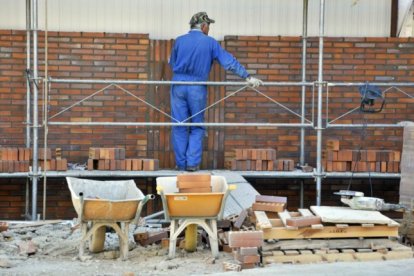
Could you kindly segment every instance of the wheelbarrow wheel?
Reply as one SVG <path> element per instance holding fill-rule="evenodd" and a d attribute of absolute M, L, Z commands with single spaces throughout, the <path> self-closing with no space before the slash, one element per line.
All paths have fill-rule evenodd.
<path fill-rule="evenodd" d="M 105 237 L 106 233 L 106 226 L 102 226 L 98 228 L 97 228 L 95 232 L 91 235 L 90 243 L 89 244 L 89 248 L 90 252 L 95 253 L 96 253 L 100 252 L 104 250 Z"/>
<path fill-rule="evenodd" d="M 195 252 L 197 248 L 197 225 L 195 224 L 191 224 L 186 227 L 185 236 L 185 250 L 188 252 Z"/>

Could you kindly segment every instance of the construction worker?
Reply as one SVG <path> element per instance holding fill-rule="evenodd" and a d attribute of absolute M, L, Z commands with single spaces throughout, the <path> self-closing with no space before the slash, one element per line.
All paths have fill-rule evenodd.
<path fill-rule="evenodd" d="M 189 81 L 194 82 L 207 81 L 212 65 L 215 60 L 226 70 L 228 70 L 246 80 L 248 85 L 252 87 L 257 87 L 264 83 L 260 80 L 250 76 L 246 70 L 231 54 L 224 50 L 214 38 L 208 36 L 210 24 L 215 22 L 213 19 L 209 18 L 206 12 L 200 12 L 193 15 L 189 23 L 191 28 L 189 32 L 177 38 L 173 47 L 169 63 L 173 72 L 173 81 Z M 204 111 L 207 101 L 207 85 L 171 85 L 171 114 L 173 118 L 173 122 L 183 122 L 204 123 Z M 202 158 L 202 148 L 203 138 L 205 134 L 205 127 L 201 126 L 193 126 L 189 127 L 181 126 L 174 126 L 172 129 L 172 141 L 175 154 L 176 166 L 176 170 L 198 171 Z M 191 120 L 187 120 L 190 116 Z"/>

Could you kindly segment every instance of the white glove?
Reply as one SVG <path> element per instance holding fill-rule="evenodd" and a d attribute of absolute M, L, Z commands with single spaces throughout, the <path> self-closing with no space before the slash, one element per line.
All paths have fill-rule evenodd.
<path fill-rule="evenodd" d="M 246 78 L 246 80 L 248 84 L 248 86 L 253 87 L 251 88 L 255 88 L 261 85 L 263 85 L 263 81 L 260 81 L 262 80 L 249 76 L 251 77 Z"/>

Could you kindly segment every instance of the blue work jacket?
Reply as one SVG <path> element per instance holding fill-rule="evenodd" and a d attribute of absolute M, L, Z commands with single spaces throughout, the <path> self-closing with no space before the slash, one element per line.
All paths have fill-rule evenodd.
<path fill-rule="evenodd" d="M 249 75 L 245 68 L 228 52 L 224 50 L 218 42 L 213 38 L 196 29 L 192 29 L 186 34 L 178 37 L 175 42 L 172 51 L 169 62 L 174 74 L 173 75 L 173 81 L 207 81 L 211 67 L 215 59 L 226 70 L 230 71 L 244 79 L 248 77 Z"/>

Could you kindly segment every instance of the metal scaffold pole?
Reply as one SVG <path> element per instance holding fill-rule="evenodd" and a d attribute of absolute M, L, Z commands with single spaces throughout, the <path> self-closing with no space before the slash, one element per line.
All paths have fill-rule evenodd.
<path fill-rule="evenodd" d="M 32 177 L 32 220 L 37 220 L 37 207 L 38 173 L 38 42 L 38 36 L 37 32 L 38 28 L 38 0 L 33 0 L 32 10 L 33 18 L 33 158 L 32 169 L 33 173 Z"/>
<path fill-rule="evenodd" d="M 30 129 L 31 121 L 31 103 L 30 82 L 30 76 L 31 62 L 30 58 L 31 48 L 31 26 L 32 28 L 31 19 L 32 19 L 31 14 L 31 0 L 26 0 L 26 135 L 25 144 L 26 148 L 30 148 L 31 144 L 31 127 Z M 29 216 L 30 191 L 29 186 L 29 179 L 26 179 L 25 192 L 25 217 Z"/>
<path fill-rule="evenodd" d="M 302 82 L 306 82 L 306 69 L 307 47 L 307 38 L 308 4 L 308 0 L 303 0 L 303 7 L 302 42 Z M 300 165 L 305 165 L 305 128 L 302 127 L 300 134 Z M 306 108 L 305 110 L 306 94 L 306 86 L 302 85 L 301 101 L 302 105 L 301 106 L 301 124 L 305 123 L 305 116 Z M 301 180 L 300 185 L 300 207 L 303 208 L 303 204 L 304 200 L 303 196 L 304 194 L 304 182 L 305 181 Z"/>
<path fill-rule="evenodd" d="M 317 206 L 321 206 L 321 193 L 322 171 L 322 104 L 323 96 L 322 98 L 323 88 L 323 54 L 324 32 L 324 12 L 325 2 L 324 0 L 320 0 L 320 6 L 319 29 L 319 49 L 318 72 L 318 106 L 317 110 L 318 114 L 317 119 L 317 129 L 316 127 L 317 135 L 317 157 L 316 180 L 316 202 Z"/>

